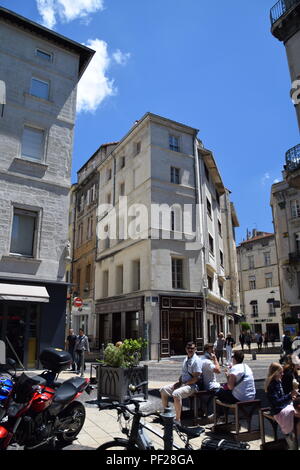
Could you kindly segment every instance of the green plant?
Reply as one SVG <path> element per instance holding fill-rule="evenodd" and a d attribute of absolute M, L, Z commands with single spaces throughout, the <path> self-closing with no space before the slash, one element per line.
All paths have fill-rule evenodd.
<path fill-rule="evenodd" d="M 251 327 L 249 323 L 245 322 L 241 322 L 240 325 L 240 330 L 243 331 L 250 331 L 251 329 Z"/>
<path fill-rule="evenodd" d="M 105 365 L 112 367 L 134 367 L 138 365 L 142 355 L 142 351 L 147 345 L 147 341 L 141 338 L 137 339 L 125 339 L 120 346 L 115 346 L 114 344 L 110 343 L 107 345 L 104 351 L 104 360 L 99 362 Z"/>

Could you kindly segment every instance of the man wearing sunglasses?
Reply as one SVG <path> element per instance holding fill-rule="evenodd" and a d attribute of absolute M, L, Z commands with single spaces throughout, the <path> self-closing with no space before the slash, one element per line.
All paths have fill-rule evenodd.
<path fill-rule="evenodd" d="M 194 394 L 194 392 L 198 390 L 197 383 L 201 375 L 201 363 L 196 353 L 196 346 L 194 342 L 191 341 L 186 344 L 186 350 L 187 356 L 184 360 L 182 367 L 182 373 L 178 382 L 172 385 L 168 385 L 161 388 L 160 390 L 162 401 L 162 405 L 165 409 L 168 405 L 168 399 L 173 396 L 174 402 L 175 413 L 176 415 L 175 422 L 180 424 L 181 419 L 182 399 L 189 397 Z"/>

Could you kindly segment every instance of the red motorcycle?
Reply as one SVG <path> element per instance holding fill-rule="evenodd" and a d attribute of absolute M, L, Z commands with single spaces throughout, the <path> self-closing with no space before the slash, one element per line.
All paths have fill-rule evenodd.
<path fill-rule="evenodd" d="M 63 446 L 72 442 L 80 432 L 85 422 L 85 409 L 83 404 L 76 399 L 84 392 L 90 393 L 92 388 L 89 384 L 89 379 L 74 377 L 62 383 L 54 382 L 60 372 L 71 365 L 71 357 L 68 352 L 52 348 L 48 348 L 41 353 L 40 360 L 43 366 L 47 370 L 40 375 L 30 377 L 24 373 L 15 378 L 15 383 L 6 405 L 6 415 L 0 420 L 0 450 L 5 450 L 14 443 L 23 446 L 25 450 L 37 449 L 47 446 L 54 449 L 58 441 Z"/>

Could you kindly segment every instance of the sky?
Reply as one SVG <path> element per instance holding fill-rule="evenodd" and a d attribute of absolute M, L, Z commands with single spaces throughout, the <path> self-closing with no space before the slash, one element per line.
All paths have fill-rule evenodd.
<path fill-rule="evenodd" d="M 213 152 L 225 186 L 232 192 L 231 199 L 235 205 L 240 225 L 236 233 L 237 244 L 245 239 L 247 229 L 273 232 L 272 215 L 270 205 L 270 190 L 273 183 L 281 179 L 286 151 L 299 143 L 299 132 L 294 108 L 290 96 L 291 82 L 284 45 L 271 35 L 269 13 L 276 0 L 215 0 L 69 0 L 0 0 L 0 5 L 14 11 L 59 33 L 96 50 L 94 58 L 79 83 L 73 158 L 72 182 L 76 182 L 76 173 L 101 144 L 120 140 L 146 112 L 151 112 L 199 129 L 198 136 L 207 148 Z"/>

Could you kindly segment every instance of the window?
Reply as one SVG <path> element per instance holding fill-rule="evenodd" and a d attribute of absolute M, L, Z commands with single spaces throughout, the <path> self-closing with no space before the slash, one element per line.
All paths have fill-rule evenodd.
<path fill-rule="evenodd" d="M 138 155 L 141 151 L 141 143 L 140 141 L 136 143 L 135 144 L 135 155 Z"/>
<path fill-rule="evenodd" d="M 124 196 L 125 194 L 125 184 L 123 181 L 121 184 L 120 182 L 119 190 L 119 194 L 120 196 Z"/>
<path fill-rule="evenodd" d="M 299 253 L 300 253 L 300 232 L 296 232 L 298 233 L 295 233 L 295 244 L 296 252 Z"/>
<path fill-rule="evenodd" d="M 208 198 L 206 198 L 207 208 L 207 212 L 210 218 L 212 218 L 212 207 L 210 202 Z"/>
<path fill-rule="evenodd" d="M 248 256 L 248 265 L 249 269 L 253 269 L 255 268 L 254 257 L 255 256 Z"/>
<path fill-rule="evenodd" d="M 91 275 L 91 266 L 90 264 L 86 266 L 86 270 L 85 275 L 86 273 L 85 280 L 85 287 L 84 289 L 87 293 L 90 289 Z"/>
<path fill-rule="evenodd" d="M 218 232 L 221 237 L 222 237 L 222 225 L 220 221 L 218 219 Z"/>
<path fill-rule="evenodd" d="M 223 284 L 221 283 L 219 283 L 219 292 L 221 297 L 223 297 L 223 290 L 224 292 Z"/>
<path fill-rule="evenodd" d="M 290 202 L 291 208 L 291 216 L 294 217 L 300 217 L 300 208 L 299 201 L 297 200 L 293 200 Z"/>
<path fill-rule="evenodd" d="M 76 276 L 77 291 L 77 295 L 80 296 L 81 279 L 81 269 L 77 269 Z"/>
<path fill-rule="evenodd" d="M 179 138 L 173 135 L 170 135 L 169 138 L 169 148 L 174 151 L 179 152 Z"/>
<path fill-rule="evenodd" d="M 175 289 L 183 289 L 183 260 L 181 259 L 177 259 L 173 258 L 172 261 L 172 287 Z"/>
<path fill-rule="evenodd" d="M 46 61 L 51 62 L 52 62 L 52 54 L 46 52 L 40 49 L 36 49 L 36 51 L 35 52 L 37 57 L 41 58 Z"/>
<path fill-rule="evenodd" d="M 249 289 L 251 290 L 255 290 L 256 288 L 256 277 L 254 276 L 249 276 Z"/>
<path fill-rule="evenodd" d="M 209 237 L 209 250 L 212 255 L 214 255 L 214 240 L 212 236 L 210 234 Z"/>
<path fill-rule="evenodd" d="M 203 163 L 204 165 L 204 170 L 207 181 L 211 180 L 210 179 L 210 176 L 209 171 L 205 163 Z"/>
<path fill-rule="evenodd" d="M 220 196 L 217 190 L 216 193 L 216 200 L 218 205 L 220 205 Z"/>
<path fill-rule="evenodd" d="M 34 257 L 35 253 L 36 231 L 37 227 L 38 213 L 20 209 L 14 208 L 13 221 L 11 240 L 10 253 L 15 254 L 21 255 L 29 257 Z"/>
<path fill-rule="evenodd" d="M 111 204 L 111 193 L 108 193 L 106 196 L 106 202 L 107 204 Z"/>
<path fill-rule="evenodd" d="M 264 260 L 265 266 L 267 266 L 271 264 L 271 256 L 270 252 L 265 252 L 264 255 Z"/>
<path fill-rule="evenodd" d="M 272 287 L 273 280 L 273 276 L 272 273 L 266 273 L 265 276 L 265 287 L 267 288 Z"/>
<path fill-rule="evenodd" d="M 83 223 L 82 223 L 80 224 L 79 225 L 78 230 L 77 247 L 81 246 L 83 242 Z"/>
<path fill-rule="evenodd" d="M 209 275 L 207 275 L 208 287 L 209 290 L 213 291 L 213 278 Z"/>
<path fill-rule="evenodd" d="M 171 216 L 171 231 L 175 231 L 175 212 L 172 210 L 170 214 Z"/>
<path fill-rule="evenodd" d="M 102 293 L 103 297 L 108 297 L 109 279 L 109 274 L 108 270 L 104 271 L 103 270 L 102 279 Z"/>
<path fill-rule="evenodd" d="M 224 265 L 224 256 L 222 251 L 220 249 L 220 263 L 223 268 Z"/>
<path fill-rule="evenodd" d="M 137 291 L 140 290 L 140 260 L 134 260 L 132 264 L 132 279 L 133 291 Z"/>
<path fill-rule="evenodd" d="M 91 216 L 88 218 L 87 227 L 87 238 L 88 240 L 92 238 L 93 236 L 93 216 Z"/>
<path fill-rule="evenodd" d="M 121 265 L 116 267 L 116 294 L 118 295 L 123 293 L 123 265 Z"/>
<path fill-rule="evenodd" d="M 25 126 L 23 130 L 21 153 L 23 158 L 30 158 L 30 159 L 42 161 L 44 156 L 44 131 L 42 130 L 27 126 Z"/>
<path fill-rule="evenodd" d="M 251 305 L 252 313 L 252 317 L 258 317 L 258 306 L 257 301 L 252 301 Z"/>
<path fill-rule="evenodd" d="M 47 100 L 49 99 L 49 83 L 38 79 L 33 77 L 31 80 L 31 83 L 30 94 L 37 97 Z"/>
<path fill-rule="evenodd" d="M 270 318 L 272 316 L 276 316 L 276 312 L 274 306 L 275 305 L 271 302 L 267 305 L 269 305 L 269 314 Z"/>
<path fill-rule="evenodd" d="M 120 160 L 119 166 L 120 164 L 119 168 L 121 169 L 125 167 L 125 156 L 121 156 L 123 157 L 120 157 L 119 161 Z"/>
<path fill-rule="evenodd" d="M 171 183 L 178 184 L 180 184 L 180 169 L 175 167 L 171 167 Z"/>

